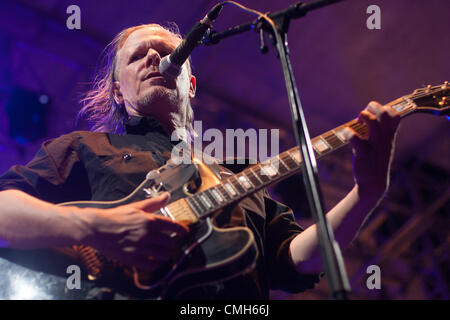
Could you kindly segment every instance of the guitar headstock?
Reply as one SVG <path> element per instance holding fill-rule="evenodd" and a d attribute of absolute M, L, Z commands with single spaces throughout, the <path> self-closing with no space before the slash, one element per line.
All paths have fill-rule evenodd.
<path fill-rule="evenodd" d="M 435 115 L 446 115 L 448 118 L 450 115 L 450 86 L 447 80 L 441 85 L 433 86 L 429 85 L 424 88 L 417 89 L 410 95 L 403 97 L 410 101 L 414 106 L 414 112 L 420 112 L 431 113 Z"/>

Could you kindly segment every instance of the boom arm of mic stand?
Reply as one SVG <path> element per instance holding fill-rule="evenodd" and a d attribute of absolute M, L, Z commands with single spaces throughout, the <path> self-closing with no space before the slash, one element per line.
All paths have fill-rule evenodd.
<path fill-rule="evenodd" d="M 290 19 L 296 18 L 300 18 L 306 15 L 309 11 L 313 10 L 335 3 L 343 1 L 344 0 L 317 0 L 306 3 L 300 2 L 294 4 L 283 10 L 268 14 L 268 17 L 277 22 L 277 24 L 281 23 L 279 19 L 284 19 L 284 22 L 282 26 L 278 25 L 280 30 L 287 32 L 288 27 Z M 259 23 L 259 19 L 252 22 L 236 26 L 219 33 L 214 31 L 211 32 L 204 37 L 202 44 L 207 45 L 217 44 L 222 39 L 241 33 L 251 30 L 256 29 L 256 25 Z"/>

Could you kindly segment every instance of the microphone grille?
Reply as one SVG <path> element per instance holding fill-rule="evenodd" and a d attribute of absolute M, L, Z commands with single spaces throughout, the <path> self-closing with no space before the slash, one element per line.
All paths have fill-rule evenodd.
<path fill-rule="evenodd" d="M 168 55 L 161 59 L 159 66 L 159 71 L 164 77 L 174 79 L 178 77 L 181 73 L 182 67 L 175 64 L 170 61 L 170 55 Z"/>

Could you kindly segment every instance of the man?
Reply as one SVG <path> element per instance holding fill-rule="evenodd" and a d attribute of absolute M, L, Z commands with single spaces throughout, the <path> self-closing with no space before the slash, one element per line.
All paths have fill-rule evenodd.
<path fill-rule="evenodd" d="M 61 247 L 81 244 L 91 246 L 103 254 L 145 271 L 152 272 L 172 258 L 180 243 L 189 233 L 188 226 L 151 213 L 168 203 L 169 195 L 164 193 L 156 198 L 108 209 L 57 207 L 55 203 L 79 200 L 115 200 L 125 197 L 144 179 L 147 172 L 164 164 L 169 158 L 174 142 L 170 140 L 170 134 L 180 128 L 190 130 L 193 117 L 189 100 L 195 96 L 196 80 L 191 73 L 189 62 L 184 63 L 181 75 L 175 80 L 167 80 L 158 73 L 159 59 L 174 50 L 181 40 L 176 34 L 158 25 L 143 25 L 123 30 L 114 40 L 109 48 L 109 63 L 103 75 L 86 97 L 82 113 L 90 119 L 96 132 L 74 132 L 46 142 L 33 160 L 26 166 L 14 166 L 0 178 L 0 230 L 0 240 L 3 247 L 26 249 Z M 237 209 L 231 209 L 215 222 L 223 226 L 243 225 L 249 227 L 255 236 L 259 254 L 255 270 L 204 289 L 211 298 L 268 298 L 269 288 L 289 290 L 294 292 L 312 288 L 319 279 L 318 275 L 322 270 L 315 225 L 304 230 L 294 222 L 294 216 L 287 207 L 274 201 L 261 191 L 241 201 Z M 349 128 L 345 133 L 354 147 L 354 165 L 355 185 L 346 197 L 326 215 L 342 248 L 347 246 L 355 236 L 363 221 L 381 198 L 388 187 L 389 169 L 399 117 L 391 110 L 372 101 L 359 115 L 360 121 L 368 125 L 369 135 L 364 139 Z"/>

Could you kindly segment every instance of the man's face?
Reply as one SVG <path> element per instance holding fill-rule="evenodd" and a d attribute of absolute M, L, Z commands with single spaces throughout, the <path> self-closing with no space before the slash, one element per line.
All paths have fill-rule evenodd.
<path fill-rule="evenodd" d="M 184 64 L 180 76 L 173 80 L 165 79 L 159 72 L 159 63 L 161 58 L 171 53 L 181 41 L 164 29 L 153 27 L 147 27 L 132 31 L 119 51 L 114 84 L 114 97 L 118 103 L 124 103 L 129 115 L 153 116 L 159 121 L 170 131 L 177 127 L 184 127 L 186 120 L 186 110 L 190 100 L 195 94 L 195 78 L 189 74 L 186 64 Z"/>

